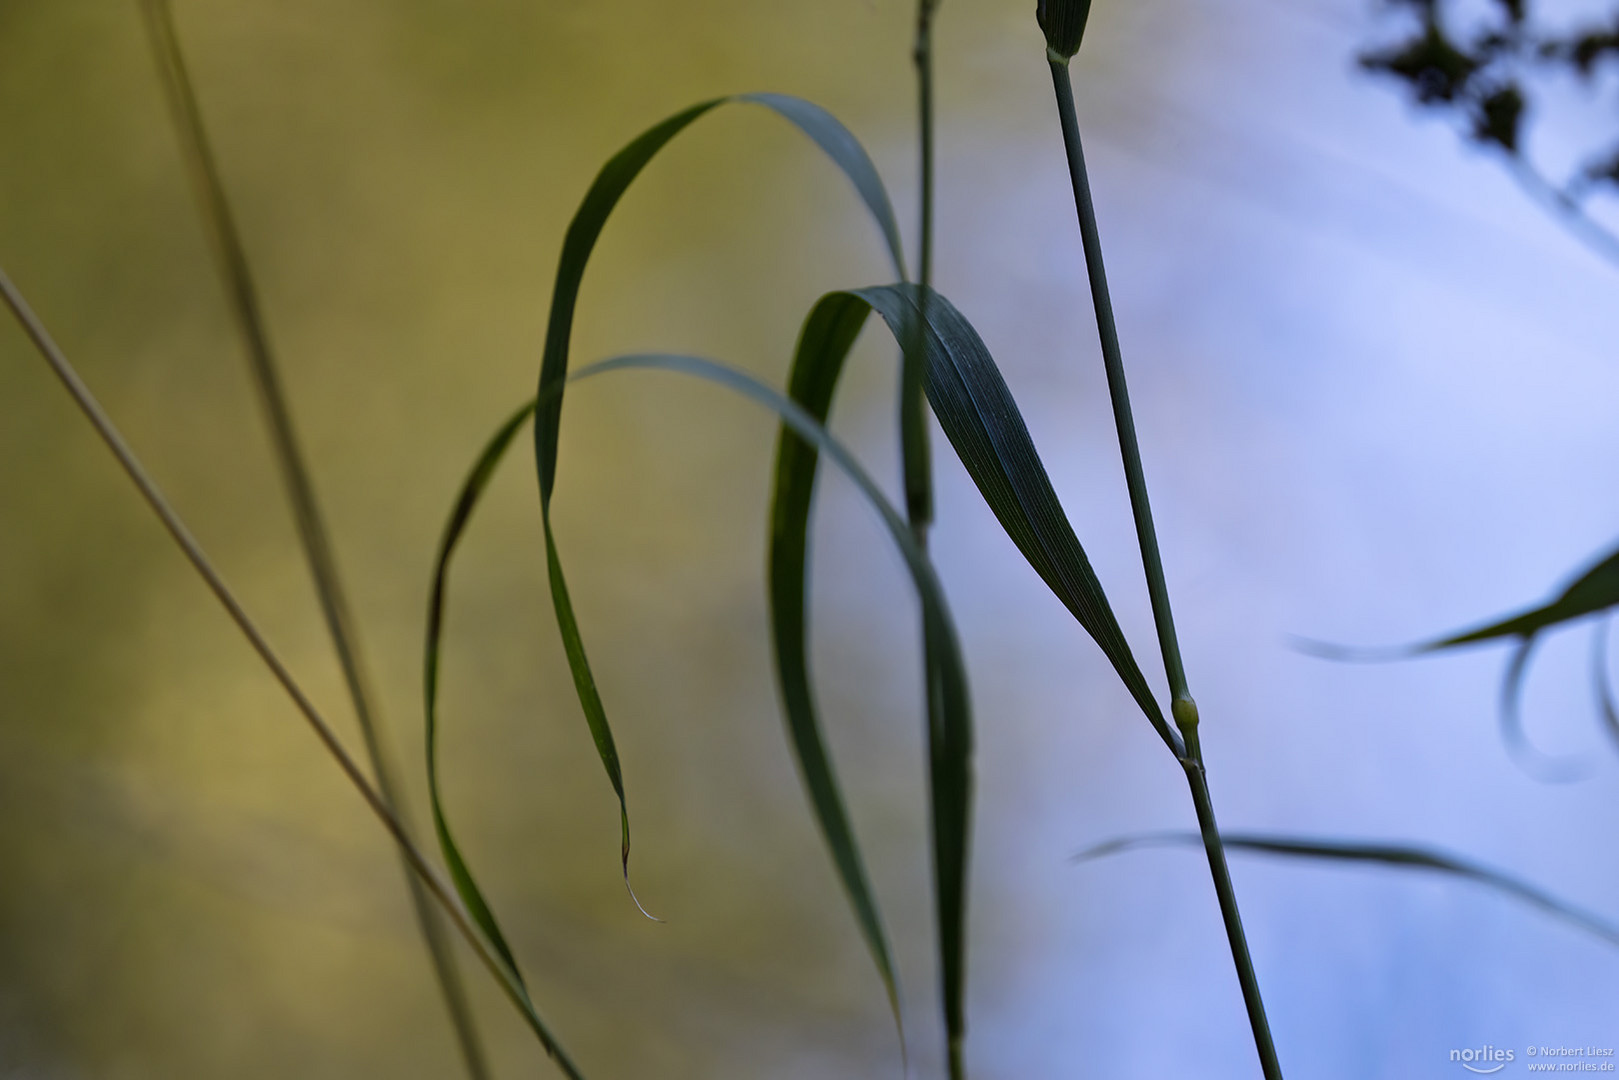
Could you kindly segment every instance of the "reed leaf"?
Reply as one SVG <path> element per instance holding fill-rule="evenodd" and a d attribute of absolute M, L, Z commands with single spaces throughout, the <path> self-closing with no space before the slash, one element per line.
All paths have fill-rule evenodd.
<path fill-rule="evenodd" d="M 987 348 L 968 320 L 944 296 L 929 290 L 925 320 L 925 389 L 940 425 L 992 512 L 1029 564 L 1102 649 L 1136 703 L 1171 749 L 1180 752 L 1175 739 L 1120 629 L 1104 591 L 1055 492 L 1015 401 Z M 796 401 L 830 401 L 845 357 L 868 311 L 877 310 L 898 340 L 904 342 L 913 322 L 923 316 L 916 286 L 898 284 L 827 294 L 809 315 L 788 382 Z M 807 513 L 809 486 L 784 492 L 779 486 L 773 520 L 790 522 Z M 792 498 L 806 505 L 783 508 L 781 499 Z M 800 484 L 814 482 L 812 465 Z"/>
<path fill-rule="evenodd" d="M 965 864 L 967 808 L 970 798 L 971 721 L 966 676 L 957 635 L 938 578 L 905 521 L 847 449 L 831 437 L 809 411 L 748 375 L 700 358 L 661 354 L 622 357 L 593 364 L 567 377 L 567 383 L 622 370 L 661 370 L 685 374 L 719 384 L 776 411 L 797 439 L 828 455 L 848 475 L 877 510 L 899 548 L 918 591 L 928 637 L 937 644 L 945 730 L 938 742 L 949 763 L 935 763 L 935 775 L 942 771 L 951 777 L 952 820 L 960 824 L 949 836 Z M 435 827 L 453 881 L 471 915 L 516 976 L 517 963 L 494 914 L 453 837 L 444 808 L 437 764 L 437 691 L 449 573 L 452 557 L 494 472 L 523 424 L 537 412 L 531 401 L 510 416 L 486 444 L 461 486 L 443 533 L 435 564 L 429 608 L 424 666 L 425 711 L 427 722 L 429 793 Z M 867 936 L 897 1019 L 899 1014 L 897 982 L 869 891 L 866 897 L 876 934 Z M 832 779 L 831 797 L 841 813 L 842 799 Z"/>
<path fill-rule="evenodd" d="M 1433 849 L 1409 845 L 1297 838 L 1245 833 L 1224 833 L 1223 839 L 1226 849 L 1285 857 L 1364 863 L 1398 868 L 1430 871 L 1476 883 L 1533 906 L 1612 945 L 1619 946 L 1619 925 L 1582 909 L 1516 877 L 1464 858 Z M 1097 845 L 1073 857 L 1076 863 L 1144 847 L 1171 845 L 1202 846 L 1201 835 L 1191 832 L 1165 832 L 1129 836 Z"/>
<path fill-rule="evenodd" d="M 1154 727 L 1173 750 L 1177 744 L 1119 628 L 1106 596 L 1059 502 L 1009 390 L 983 342 L 966 318 L 943 295 L 907 283 L 826 294 L 812 309 L 803 326 L 789 376 L 789 396 L 819 422 L 826 422 L 847 355 L 872 310 L 879 314 L 899 343 L 921 342 L 926 392 L 945 434 L 1004 529 L 1044 581 L 1100 645 Z M 816 449 L 784 427 L 778 445 L 771 515 L 770 596 L 775 659 L 789 728 L 816 814 L 878 967 L 888 971 L 887 946 L 821 732 L 809 674 L 806 592 L 809 518 L 816 474 Z M 930 759 L 933 763 L 935 865 L 941 968 L 948 1031 L 954 1038 L 964 1029 L 964 945 L 969 780 L 955 765 L 954 735 L 930 729 Z"/>
<path fill-rule="evenodd" d="M 611 158 L 596 177 L 567 231 L 556 277 L 536 399 L 545 402 L 536 415 L 534 442 L 552 602 L 578 697 L 599 756 L 621 808 L 621 860 L 626 885 L 629 889 L 630 826 L 622 769 L 614 738 L 574 611 L 553 532 L 550 507 L 554 491 L 563 394 L 576 303 L 588 260 L 610 215 L 631 183 L 666 144 L 699 118 L 725 103 L 749 103 L 765 107 L 800 129 L 845 173 L 879 226 L 896 269 L 903 276 L 903 254 L 891 205 L 873 163 L 853 135 L 825 110 L 804 100 L 777 94 L 747 94 L 715 99 L 692 106 L 645 131 Z"/>
<path fill-rule="evenodd" d="M 1597 623 L 1592 639 L 1592 669 L 1593 691 L 1605 729 L 1619 747 L 1619 708 L 1615 702 L 1611 681 L 1608 674 L 1607 644 L 1608 640 L 1608 622 L 1605 618 Z"/>
<path fill-rule="evenodd" d="M 1295 646 L 1309 654 L 1340 661 L 1375 662 L 1406 659 L 1474 644 L 1515 640 L 1515 646 L 1503 674 L 1499 711 L 1503 742 L 1522 769 L 1540 779 L 1556 783 L 1580 778 L 1585 772 L 1572 757 L 1548 755 L 1534 747 L 1523 730 L 1519 707 L 1522 684 L 1532 653 L 1542 633 L 1567 623 L 1619 607 L 1619 550 L 1613 550 L 1574 578 L 1556 595 L 1544 604 L 1474 627 L 1415 644 L 1381 648 L 1358 648 L 1295 637 Z M 1609 733 L 1619 740 L 1619 716 L 1615 716 L 1606 688 L 1606 673 L 1599 650 L 1594 674 L 1599 712 Z M 1599 649 L 1605 638 L 1598 636 Z"/>
<path fill-rule="evenodd" d="M 1555 626 L 1619 606 L 1619 548 L 1605 556 L 1576 577 L 1548 602 L 1521 612 L 1490 621 L 1480 626 L 1414 644 L 1389 647 L 1358 648 L 1303 638 L 1294 639 L 1300 650 L 1329 659 L 1356 661 L 1376 661 L 1408 658 L 1467 645 L 1514 638 L 1527 639 Z"/>

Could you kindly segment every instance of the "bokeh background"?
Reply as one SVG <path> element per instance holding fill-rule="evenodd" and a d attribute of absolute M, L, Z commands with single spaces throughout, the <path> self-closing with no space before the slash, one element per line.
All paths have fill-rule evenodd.
<path fill-rule="evenodd" d="M 1491 160 L 1354 68 L 1387 24 L 1366 0 L 1098 1 L 1075 77 L 1150 481 L 1219 810 L 1226 827 L 1424 842 L 1511 870 L 1591 909 L 1619 917 L 1619 762 L 1594 718 L 1582 633 L 1552 639 L 1530 675 L 1525 712 L 1537 743 L 1587 758 L 1584 782 L 1546 786 L 1512 765 L 1495 731 L 1499 648 L 1392 666 L 1334 666 L 1287 648 L 1291 632 L 1362 644 L 1409 640 L 1531 603 L 1619 536 L 1613 465 L 1619 458 L 1619 272 L 1558 229 Z M 179 28 L 240 219 L 419 819 L 424 811 L 419 660 L 432 549 L 457 482 L 488 431 L 532 389 L 555 256 L 576 201 L 603 159 L 644 126 L 705 95 L 755 88 L 799 93 L 831 108 L 868 143 L 910 231 L 916 210 L 909 2 L 174 0 Z M 777 714 L 761 583 L 772 419 L 751 406 L 670 375 L 605 378 L 570 395 L 557 506 L 559 539 L 626 764 L 640 895 L 667 925 L 641 920 L 618 880 L 616 809 L 575 703 L 546 595 L 532 465 L 513 455 L 456 568 L 445 681 L 446 792 L 462 838 L 527 968 L 537 1001 L 591 1077 L 900 1076 L 888 1011 L 808 812 Z M 167 541 L 9 320 L 0 348 L 0 1076 L 38 1078 L 455 1076 L 458 1060 L 386 839 Z M 1247 1077 L 1257 1072 L 1206 869 L 1191 850 L 1152 850 L 1076 867 L 1073 852 L 1122 833 L 1192 825 L 1184 781 L 1091 645 L 1006 541 L 940 438 L 937 558 L 965 638 L 980 731 L 971 913 L 970 1064 L 975 1077 Z M 302 678 L 357 746 L 133 2 L 0 0 L 0 256 Z M 1535 1044 L 1619 1044 L 1619 955 L 1595 940 L 1479 888 L 1418 875 L 1236 858 L 1233 869 L 1283 1062 L 1293 1078 L 1445 1076 L 1455 1048 Z M 946 0 L 939 19 L 939 286 L 973 319 L 999 360 L 1145 668 L 1157 666 L 1032 0 Z M 881 246 L 843 180 L 799 135 L 760 110 L 705 118 L 653 165 L 612 221 L 585 284 L 574 361 L 651 348 L 705 353 L 780 382 L 799 319 L 822 290 L 887 279 Z M 848 484 L 828 475 L 815 523 L 814 650 L 827 724 L 900 960 L 916 1076 L 938 1073 L 914 605 L 899 560 Z M 894 348 L 868 330 L 833 424 L 895 489 Z M 481 973 L 463 963 L 499 1076 L 550 1075 L 539 1050 Z"/>

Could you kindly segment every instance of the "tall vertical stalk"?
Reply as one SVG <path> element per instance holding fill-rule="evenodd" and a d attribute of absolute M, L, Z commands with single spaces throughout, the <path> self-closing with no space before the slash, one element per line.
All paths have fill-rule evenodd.
<path fill-rule="evenodd" d="M 939 0 L 919 0 L 912 56 L 918 80 L 919 142 L 919 179 L 918 298 L 919 314 L 903 344 L 900 399 L 902 456 L 907 513 L 918 542 L 924 546 L 933 514 L 926 404 L 923 387 L 924 347 L 932 269 L 934 183 L 933 179 L 934 137 L 932 71 L 932 23 Z"/>
<path fill-rule="evenodd" d="M 912 55 L 918 87 L 919 165 L 919 213 L 917 313 L 903 344 L 900 396 L 903 472 L 909 525 L 919 547 L 925 552 L 934 511 L 923 374 L 932 276 L 934 199 L 934 116 L 932 66 L 932 31 L 939 0 L 918 0 Z M 950 1080 L 965 1080 L 964 1039 L 966 866 L 964 845 L 960 859 L 951 854 L 945 838 L 936 828 L 934 838 L 934 866 L 942 1000 Z M 929 726 L 930 790 L 945 790 L 961 763 L 952 759 L 945 728 L 938 643 L 924 633 L 926 714 Z"/>
<path fill-rule="evenodd" d="M 1043 0 L 1037 10 L 1048 40 L 1047 52 L 1068 161 L 1108 385 L 1153 614 L 1171 696 L 1171 713 L 1185 743 L 1180 761 L 1188 783 L 1255 1044 L 1266 1080 L 1281 1080 L 1281 1073 L 1214 813 L 1199 740 L 1197 707 L 1190 693 L 1179 648 L 1138 445 L 1073 98 L 1068 61 L 1078 48 L 1089 9 L 1089 0 L 1048 6 Z"/>
<path fill-rule="evenodd" d="M 401 799 L 397 771 L 380 729 L 375 699 L 360 654 L 355 626 L 341 583 L 333 548 L 296 435 L 246 256 L 202 120 L 167 0 L 141 0 L 141 9 L 187 167 L 227 290 L 232 315 L 241 337 L 323 617 L 363 738 L 379 793 L 406 830 L 411 830 Z M 489 1072 L 444 924 L 406 861 L 405 878 L 415 915 L 451 1018 L 469 1077 L 484 1080 Z"/>

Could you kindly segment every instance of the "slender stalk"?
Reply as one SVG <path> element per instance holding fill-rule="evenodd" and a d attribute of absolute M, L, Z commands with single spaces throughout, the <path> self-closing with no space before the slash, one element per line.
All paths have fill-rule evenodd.
<path fill-rule="evenodd" d="M 1067 59 L 1048 51 L 1110 394 L 1152 609 L 1172 699 L 1172 713 L 1186 745 L 1180 760 L 1187 777 L 1216 892 L 1261 1065 L 1267 1080 L 1281 1080 L 1281 1073 L 1212 806 L 1198 734 L 1198 711 L 1187 685 L 1146 486 L 1104 266 L 1098 230 L 1079 133 Z"/>
<path fill-rule="evenodd" d="M 202 120 L 167 0 L 142 0 L 141 9 L 191 179 L 226 286 L 231 310 L 245 350 L 325 624 L 349 694 L 380 794 L 406 828 L 410 828 L 392 755 L 384 740 L 374 695 L 361 658 L 358 637 L 338 571 L 335 554 L 298 441 L 246 254 Z M 487 1080 L 490 1073 L 450 942 L 441 921 L 409 867 L 402 867 L 412 906 L 454 1028 L 468 1075 L 474 1080 Z"/>
<path fill-rule="evenodd" d="M 512 971 L 493 953 L 471 922 L 452 889 L 425 856 L 379 789 L 373 786 L 358 763 L 291 674 L 111 420 L 5 272 L 0 267 L 0 294 L 38 351 L 72 397 L 178 546 L 288 696 L 340 769 L 396 843 L 403 860 L 498 983 L 563 1071 L 577 1080 L 580 1074 L 563 1049 L 538 1021 L 525 989 Z"/>
<path fill-rule="evenodd" d="M 1182 761 L 1192 797 L 1200 831 L 1230 948 L 1264 1075 L 1269 1080 L 1281 1080 L 1281 1071 L 1228 868 L 1223 844 L 1216 820 L 1194 722 L 1183 730 L 1189 732 L 1187 756 Z"/>
<path fill-rule="evenodd" d="M 904 343 L 901 371 L 901 434 L 905 491 L 909 520 L 919 543 L 925 546 L 927 533 L 934 515 L 923 374 L 929 292 L 931 288 L 934 202 L 933 183 L 934 134 L 931 47 L 932 23 L 939 0 L 919 0 L 912 58 L 917 73 L 920 143 L 919 189 L 920 215 L 918 265 L 919 315 Z"/>
<path fill-rule="evenodd" d="M 917 76 L 919 136 L 919 232 L 917 317 L 905 343 L 901 384 L 901 430 L 908 517 L 917 545 L 926 551 L 933 506 L 923 374 L 932 276 L 934 216 L 934 115 L 932 61 L 932 31 L 939 0 L 918 0 L 912 57 Z M 961 935 L 966 899 L 964 881 L 946 882 L 949 862 L 942 847 L 942 837 L 935 835 L 934 859 L 938 913 L 941 988 L 947 1043 L 947 1058 L 950 1080 L 965 1080 L 964 1044 L 966 1027 L 964 1011 L 965 945 Z M 953 766 L 945 749 L 941 671 L 931 642 L 925 642 L 930 759 L 934 789 L 942 785 Z"/>

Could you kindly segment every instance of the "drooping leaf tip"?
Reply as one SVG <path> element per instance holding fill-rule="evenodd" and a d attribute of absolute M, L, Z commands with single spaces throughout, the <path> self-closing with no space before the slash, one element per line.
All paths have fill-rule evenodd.
<path fill-rule="evenodd" d="M 626 865 L 624 876 L 624 883 L 630 898 L 641 914 L 648 920 L 655 923 L 666 924 L 667 920 L 654 915 L 647 910 L 639 899 L 631 883 Z"/>
<path fill-rule="evenodd" d="M 1048 55 L 1055 61 L 1065 63 L 1076 54 L 1080 46 L 1091 6 L 1091 0 L 1038 0 L 1036 14 L 1038 24 L 1046 36 Z"/>

